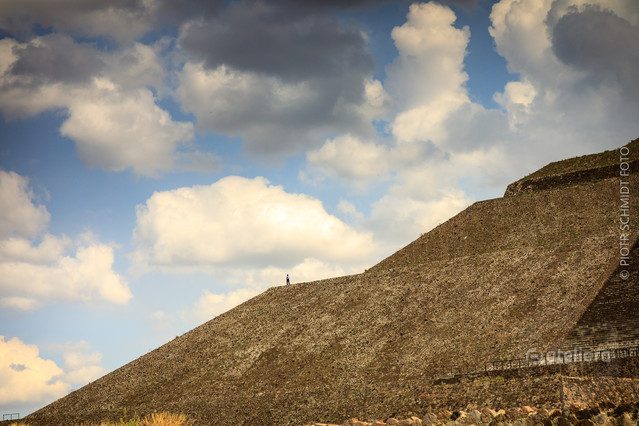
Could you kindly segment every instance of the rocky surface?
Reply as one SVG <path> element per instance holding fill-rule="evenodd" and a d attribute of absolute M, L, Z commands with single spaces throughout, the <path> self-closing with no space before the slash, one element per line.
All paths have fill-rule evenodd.
<path fill-rule="evenodd" d="M 619 181 L 614 178 L 476 203 L 364 273 L 320 281 L 273 288 L 27 417 L 31 426 L 117 420 L 125 410 L 143 415 L 156 411 L 182 412 L 199 424 L 238 425 L 302 424 L 319 420 L 337 422 L 353 416 L 368 419 L 424 417 L 429 411 L 422 398 L 433 379 L 454 371 L 479 370 L 487 361 L 523 357 L 532 347 L 541 352 L 558 349 L 617 268 L 619 252 Z M 632 193 L 639 194 L 639 173 L 630 178 Z M 532 395 L 540 395 L 537 388 L 522 394 L 521 405 Z M 639 212 L 639 196 L 632 198 L 631 210 Z M 637 239 L 636 231 L 630 236 L 633 244 Z"/>
<path fill-rule="evenodd" d="M 588 155 L 551 163 L 539 170 L 509 185 L 506 190 L 504 196 L 508 197 L 524 193 L 563 187 L 580 183 L 596 181 L 620 176 L 620 149 L 594 154 Z M 639 139 L 635 139 L 626 145 L 628 151 L 627 158 L 628 167 L 636 170 L 639 159 Z"/>
<path fill-rule="evenodd" d="M 385 420 L 379 420 L 365 421 L 352 418 L 338 424 L 326 423 L 310 423 L 306 426 L 422 426 L 445 425 L 451 426 L 462 425 L 480 425 L 495 426 L 499 425 L 526 426 L 559 426 L 570 425 L 593 426 L 634 426 L 638 424 L 639 402 L 616 405 L 605 401 L 599 404 L 590 406 L 575 404 L 552 409 L 538 408 L 527 406 L 515 407 L 505 410 L 496 411 L 490 408 L 475 409 L 467 411 L 456 410 L 452 412 L 446 410 L 428 413 L 421 417 L 415 416 L 400 419 L 392 417 Z"/>

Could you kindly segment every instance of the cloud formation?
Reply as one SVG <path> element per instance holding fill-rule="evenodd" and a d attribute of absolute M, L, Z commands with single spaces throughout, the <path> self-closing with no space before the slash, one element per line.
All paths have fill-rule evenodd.
<path fill-rule="evenodd" d="M 609 149 L 634 138 L 639 130 L 633 117 L 639 114 L 639 104 L 632 94 L 637 85 L 628 81 L 634 71 L 629 68 L 633 62 L 632 48 L 624 38 L 635 33 L 639 17 L 637 2 L 627 1 L 610 2 L 595 0 L 584 2 L 575 0 L 545 1 L 502 1 L 494 6 L 491 15 L 492 26 L 490 31 L 495 40 L 497 51 L 507 60 L 509 69 L 521 75 L 519 80 L 507 84 L 503 93 L 496 95 L 496 99 L 509 114 L 510 130 L 503 139 L 512 141 L 503 151 L 508 157 L 533 160 L 524 170 L 531 170 L 553 159 L 570 157 L 599 150 L 607 140 Z M 585 27 L 598 32 L 585 34 Z M 595 55 L 605 55 L 594 60 Z"/>
<path fill-rule="evenodd" d="M 73 0 L 27 0 L 18 2 L 2 2 L 0 6 L 0 28 L 15 35 L 25 37 L 31 35 L 36 25 L 46 28 L 51 27 L 60 32 L 74 33 L 86 36 L 94 36 L 105 35 L 110 36 L 122 42 L 129 42 L 141 36 L 150 30 L 150 23 L 147 16 L 149 12 L 142 1 L 134 1 L 118 0 L 106 3 L 99 0 L 90 0 L 84 1 L 80 4 Z"/>
<path fill-rule="evenodd" d="M 510 182 L 550 161 L 598 151 L 607 140 L 610 148 L 635 137 L 639 129 L 633 116 L 638 116 L 636 48 L 630 45 L 636 37 L 639 8 L 635 3 L 627 1 L 614 2 L 592 1 L 590 6 L 576 0 L 503 0 L 493 5 L 490 30 L 498 51 L 506 60 L 510 71 L 519 75 L 519 79 L 510 82 L 494 97 L 501 109 L 489 109 L 469 98 L 466 83 L 470 77 L 464 68 L 464 61 L 471 34 L 467 28 L 456 28 L 453 10 L 434 2 L 411 5 L 405 24 L 395 27 L 391 34 L 398 52 L 397 58 L 388 66 L 383 88 L 393 102 L 392 116 L 389 121 L 392 138 L 340 136 L 326 140 L 324 147 L 307 153 L 307 169 L 312 181 L 328 177 L 360 188 L 382 176 L 388 179 L 388 192 L 375 202 L 368 217 L 355 212 L 358 226 L 372 231 L 380 241 L 405 243 L 463 208 L 473 200 L 469 193 L 490 191 L 496 195 Z M 388 232 L 388 222 L 394 223 L 393 232 Z"/>
<path fill-rule="evenodd" d="M 469 28 L 456 29 L 453 25 L 456 19 L 454 12 L 448 8 L 433 3 L 411 5 L 406 24 L 393 29 L 391 35 L 397 48 L 399 55 L 386 71 L 388 76 L 385 86 L 395 101 L 396 116 L 391 124 L 393 135 L 398 143 L 429 140 L 439 146 L 444 144 L 447 129 L 442 126 L 445 118 L 469 100 L 464 85 L 469 76 L 463 71 L 464 58 L 470 35 Z"/>
<path fill-rule="evenodd" d="M 587 6 L 581 10 L 574 8 L 560 18 L 552 30 L 552 48 L 555 55 L 564 63 L 588 74 L 584 77 L 592 85 L 616 84 L 621 88 L 621 92 L 630 100 L 636 100 L 639 93 L 639 88 L 636 83 L 639 79 L 639 47 L 635 41 L 639 39 L 639 26 L 634 25 L 623 17 L 615 14 L 610 10 L 595 6 Z"/>
<path fill-rule="evenodd" d="M 137 209 L 137 223 L 134 234 L 137 247 L 132 259 L 139 266 L 157 268 L 183 267 L 200 269 L 231 268 L 241 266 L 253 268 L 268 267 L 293 267 L 311 258 L 334 262 L 360 262 L 375 250 L 370 234 L 357 232 L 325 211 L 320 201 L 305 195 L 288 193 L 278 186 L 273 186 L 264 178 L 248 179 L 231 175 L 208 186 L 185 187 L 170 191 L 157 192 Z"/>
<path fill-rule="evenodd" d="M 180 74 L 177 92 L 184 109 L 196 115 L 199 130 L 241 137 L 249 153 L 265 158 L 272 158 L 301 151 L 309 147 L 318 146 L 324 135 L 352 132 L 360 134 L 373 134 L 372 121 L 388 109 L 389 101 L 380 84 L 371 78 L 374 68 L 373 58 L 366 48 L 366 37 L 357 27 L 316 12 L 320 5 L 312 2 L 289 8 L 277 2 L 234 2 L 214 19 L 190 22 L 182 28 L 179 44 L 188 53 L 188 59 Z"/>
<path fill-rule="evenodd" d="M 53 345 L 49 348 L 52 352 L 62 353 L 65 363 L 62 374 L 60 376 L 60 380 L 73 387 L 78 385 L 82 386 L 102 376 L 108 372 L 101 364 L 102 360 L 102 355 L 100 352 L 92 351 L 90 345 L 85 341 L 79 341 L 77 342 L 68 342 L 63 344 Z"/>
<path fill-rule="evenodd" d="M 470 35 L 468 28 L 457 29 L 454 25 L 456 18 L 452 10 L 436 3 L 412 4 L 405 24 L 394 28 L 391 35 L 398 51 L 398 56 L 387 68 L 387 77 L 383 88 L 393 100 L 393 114 L 388 125 L 393 135 L 391 140 L 362 139 L 349 135 L 327 140 L 321 149 L 307 153 L 309 175 L 338 179 L 359 187 L 380 179 L 390 183 L 388 193 L 372 204 L 369 218 L 355 212 L 357 226 L 372 231 L 380 244 L 390 248 L 405 244 L 467 206 L 473 199 L 459 189 L 456 179 L 464 168 L 457 168 L 462 162 L 469 163 L 474 153 L 481 156 L 482 145 L 460 142 L 456 137 L 471 116 L 482 113 L 483 109 L 469 100 L 465 86 L 468 77 L 463 68 L 466 49 Z M 449 121 L 456 113 L 463 116 L 462 122 L 450 125 Z"/>
<path fill-rule="evenodd" d="M 46 29 L 51 28 L 56 32 L 78 36 L 98 37 L 105 36 L 125 45 L 139 39 L 150 31 L 168 26 L 177 27 L 185 21 L 197 17 L 212 17 L 224 6 L 222 0 L 183 0 L 178 5 L 172 0 L 115 0 L 107 2 L 99 0 L 84 0 L 80 2 L 73 0 L 23 0 L 19 2 L 0 2 L 0 28 L 19 38 L 30 38 L 38 27 Z"/>
<path fill-rule="evenodd" d="M 0 378 L 0 406 L 7 407 L 11 404 L 40 403 L 46 403 L 63 396 L 69 390 L 69 385 L 59 380 L 63 370 L 52 361 L 43 359 L 39 355 L 39 351 L 36 345 L 29 345 L 24 343 L 19 339 L 15 337 L 5 342 L 5 336 L 0 336 Z"/>
<path fill-rule="evenodd" d="M 157 105 L 157 98 L 148 87 L 162 85 L 164 72 L 152 47 L 136 43 L 132 47 L 113 53 L 104 53 L 76 42 L 66 36 L 49 35 L 33 39 L 29 43 L 21 44 L 11 39 L 0 40 L 0 50 L 6 59 L 0 66 L 0 109 L 8 119 L 30 117 L 47 110 L 62 109 L 67 111 L 69 117 L 61 124 L 60 133 L 74 140 L 80 155 L 88 165 L 114 171 L 129 169 L 140 175 L 151 176 L 180 167 L 189 168 L 189 150 L 180 150 L 193 136 L 193 123 L 174 121 L 168 112 Z M 216 168 L 215 158 L 206 163 Z"/>
<path fill-rule="evenodd" d="M 361 182 L 365 183 L 376 178 L 385 179 L 391 167 L 390 149 L 385 146 L 363 141 L 350 135 L 345 135 L 327 141 L 320 149 L 308 152 L 307 157 L 312 175 L 322 175 L 337 179 L 345 179 L 354 183 Z"/>
<path fill-rule="evenodd" d="M 323 15 L 294 13 L 273 3 L 251 2 L 231 3 L 221 15 L 210 20 L 192 22 L 183 29 L 180 38 L 180 45 L 198 62 L 202 61 L 206 69 L 215 69 L 223 65 L 240 72 L 276 77 L 288 82 L 296 82 L 329 77 L 336 80 L 340 77 L 347 79 L 341 90 L 346 90 L 346 84 L 352 82 L 350 75 L 354 75 L 356 83 L 360 76 L 372 73 L 374 65 L 373 58 L 366 50 L 364 37 L 356 27 L 348 27 Z M 354 95 L 359 94 L 356 86 Z"/>
<path fill-rule="evenodd" d="M 0 295 L 0 306 L 23 311 L 31 311 L 40 307 L 46 302 L 61 301 L 73 301 L 86 302 L 96 300 L 102 300 L 122 304 L 127 302 L 132 296 L 124 279 L 112 270 L 114 259 L 113 248 L 95 241 L 90 235 L 78 239 L 75 244 L 66 236 L 58 237 L 48 234 L 42 234 L 50 217 L 45 207 L 33 204 L 33 195 L 29 188 L 27 179 L 15 173 L 0 171 Z M 75 254 L 68 253 L 74 248 Z"/>
<path fill-rule="evenodd" d="M 36 235 L 46 228 L 50 219 L 50 215 L 44 206 L 37 206 L 33 204 L 34 195 L 28 184 L 28 180 L 13 172 L 7 172 L 0 170 L 0 203 L 2 203 L 2 210 L 0 213 L 0 238 L 5 239 L 11 237 L 18 237 L 23 236 L 30 237 Z"/>
<path fill-rule="evenodd" d="M 16 337 L 6 340 L 5 336 L 0 336 L 0 403 L 0 408 L 4 411 L 25 408 L 41 407 L 67 394 L 74 386 L 83 385 L 103 375 L 107 372 L 100 364 L 102 356 L 99 352 L 88 353 L 91 347 L 85 342 L 71 342 L 52 349 L 57 352 L 62 352 L 66 363 L 62 369 L 54 361 L 41 358 L 37 345 L 25 343 Z"/>

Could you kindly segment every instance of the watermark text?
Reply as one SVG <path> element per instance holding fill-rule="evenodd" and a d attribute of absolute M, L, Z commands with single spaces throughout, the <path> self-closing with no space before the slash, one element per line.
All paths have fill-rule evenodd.
<path fill-rule="evenodd" d="M 619 194 L 620 198 L 619 217 L 619 265 L 621 268 L 619 272 L 620 278 L 624 280 L 628 279 L 630 275 L 629 270 L 631 260 L 630 257 L 630 247 L 631 219 L 630 197 L 631 195 L 629 178 L 630 174 L 630 149 L 624 146 L 620 148 L 619 171 L 620 181 Z"/>

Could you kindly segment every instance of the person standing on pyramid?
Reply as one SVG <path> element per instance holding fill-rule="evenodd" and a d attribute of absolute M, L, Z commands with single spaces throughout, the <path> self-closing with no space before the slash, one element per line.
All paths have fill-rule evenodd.
<path fill-rule="evenodd" d="M 289 275 L 288 273 L 286 276 L 286 284 L 288 285 L 290 284 L 290 280 Z"/>

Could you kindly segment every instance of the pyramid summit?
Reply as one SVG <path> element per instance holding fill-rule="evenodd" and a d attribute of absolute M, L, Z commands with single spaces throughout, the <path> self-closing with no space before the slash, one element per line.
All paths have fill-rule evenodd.
<path fill-rule="evenodd" d="M 30 425 L 70 424 L 120 418 L 123 412 L 145 414 L 164 411 L 183 413 L 200 424 L 305 424 L 316 421 L 340 423 L 349 418 L 372 419 L 421 416 L 434 406 L 454 408 L 452 404 L 482 405 L 466 387 L 446 399 L 438 386 L 449 377 L 464 385 L 463 375 L 487 373 L 494 360 L 521 359 L 531 353 L 566 352 L 576 347 L 592 352 L 639 347 L 639 248 L 637 244 L 639 208 L 639 139 L 617 150 L 553 163 L 509 186 L 504 197 L 478 202 L 361 274 L 273 288 L 26 417 Z M 611 363 L 605 374 L 635 380 L 638 369 Z M 523 386 L 513 398 L 520 404 L 540 400 Z"/>

